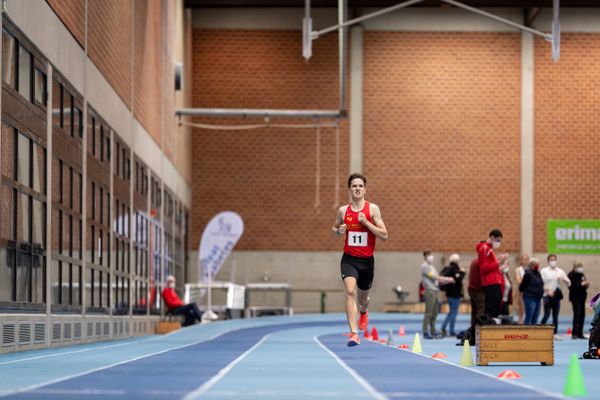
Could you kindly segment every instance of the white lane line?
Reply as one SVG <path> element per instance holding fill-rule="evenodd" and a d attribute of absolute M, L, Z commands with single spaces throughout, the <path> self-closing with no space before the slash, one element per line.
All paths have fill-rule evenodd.
<path fill-rule="evenodd" d="M 156 338 L 153 337 L 145 339 L 132 342 L 122 343 L 115 344 L 97 347 L 93 347 L 79 350 L 67 351 L 52 354 L 36 356 L 0 362 L 0 365 L 14 364 L 16 363 L 41 359 L 57 357 L 67 355 L 87 352 L 91 351 L 102 350 L 110 348 L 120 347 L 140 343 L 145 343 L 151 341 L 160 340 L 163 336 Z"/>
<path fill-rule="evenodd" d="M 184 400 L 192 399 L 202 395 L 204 393 L 218 382 L 230 371 L 253 351 L 261 345 L 271 334 L 267 334 L 259 341 L 253 346 L 230 363 L 222 369 L 215 375 L 209 380 L 193 391 L 187 394 L 183 399 Z"/>
<path fill-rule="evenodd" d="M 482 371 L 466 367 L 456 364 L 450 362 L 446 360 L 440 359 L 433 359 L 425 354 L 419 353 L 415 353 L 409 350 L 397 348 L 396 346 L 389 345 L 382 343 L 372 342 L 381 345 L 391 347 L 396 350 L 401 351 L 407 352 L 415 355 L 434 360 L 441 362 L 454 367 L 462 369 L 485 376 L 493 379 L 497 381 L 499 380 L 496 376 Z M 527 384 L 517 382 L 510 380 L 502 380 L 503 383 L 510 384 L 515 386 L 533 391 L 553 398 L 562 399 L 568 399 L 568 398 L 559 394 L 543 390 Z"/>
<path fill-rule="evenodd" d="M 212 336 L 210 338 L 194 342 L 147 354 L 133 358 L 114 363 L 101 367 L 55 379 L 14 390 L 0 393 L 0 398 L 9 395 L 21 393 L 37 389 L 46 386 L 62 382 L 71 379 L 83 376 L 117 366 L 149 357 L 184 348 L 210 341 L 229 332 L 225 331 Z"/>
<path fill-rule="evenodd" d="M 350 367 L 334 353 L 325 346 L 320 341 L 317 336 L 314 336 L 313 339 L 316 343 L 328 353 L 367 391 L 373 398 L 380 400 L 387 400 L 388 398 L 383 394 L 379 392 L 354 370 Z"/>

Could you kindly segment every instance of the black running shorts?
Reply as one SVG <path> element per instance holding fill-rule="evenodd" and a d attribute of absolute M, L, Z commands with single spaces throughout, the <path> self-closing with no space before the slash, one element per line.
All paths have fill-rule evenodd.
<path fill-rule="evenodd" d="M 362 258 L 364 257 L 355 257 L 348 254 L 344 253 L 342 257 L 340 265 L 341 267 L 341 275 L 342 279 L 349 277 L 353 277 L 357 280 L 357 285 L 360 290 L 369 290 L 372 286 L 374 275 L 374 257 Z"/>

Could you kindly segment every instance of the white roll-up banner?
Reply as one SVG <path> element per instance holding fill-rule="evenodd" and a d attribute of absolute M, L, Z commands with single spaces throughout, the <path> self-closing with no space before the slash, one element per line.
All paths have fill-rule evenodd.
<path fill-rule="evenodd" d="M 207 282 L 210 274 L 212 280 L 217 274 L 243 233 L 244 227 L 243 220 L 237 213 L 230 211 L 224 211 L 214 216 L 207 225 L 202 235 L 199 248 L 198 263 L 198 277 L 201 282 Z"/>

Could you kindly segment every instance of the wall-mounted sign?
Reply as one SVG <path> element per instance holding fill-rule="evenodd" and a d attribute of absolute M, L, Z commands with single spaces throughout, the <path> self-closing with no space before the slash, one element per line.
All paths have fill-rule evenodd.
<path fill-rule="evenodd" d="M 547 253 L 589 254 L 600 254 L 600 220 L 548 220 L 547 227 Z"/>

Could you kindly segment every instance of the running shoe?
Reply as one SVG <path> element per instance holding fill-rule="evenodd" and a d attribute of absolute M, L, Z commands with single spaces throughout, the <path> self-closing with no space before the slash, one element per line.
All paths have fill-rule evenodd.
<path fill-rule="evenodd" d="M 363 314 L 361 311 L 358 323 L 358 328 L 361 330 L 365 330 L 368 326 L 368 311 L 365 311 Z"/>
<path fill-rule="evenodd" d="M 348 347 L 352 347 L 356 346 L 360 344 L 360 341 L 358 336 L 357 333 L 351 333 L 350 335 L 350 339 L 348 340 L 347 345 Z"/>

